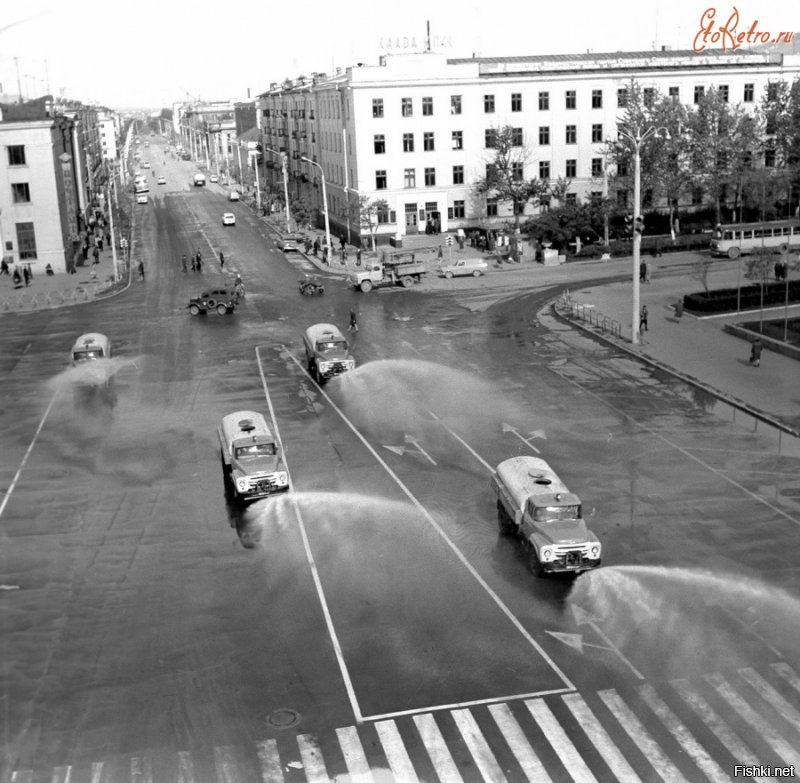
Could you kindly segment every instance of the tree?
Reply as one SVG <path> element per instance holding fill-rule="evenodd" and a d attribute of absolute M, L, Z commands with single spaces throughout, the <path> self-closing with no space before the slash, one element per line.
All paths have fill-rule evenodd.
<path fill-rule="evenodd" d="M 783 81 L 770 83 L 762 100 L 760 107 L 767 135 L 762 146 L 766 168 L 774 167 L 784 172 L 783 184 L 786 189 L 787 214 L 791 214 L 794 205 L 793 196 L 795 191 L 800 192 L 800 79 L 796 79 L 791 85 Z"/>
<path fill-rule="evenodd" d="M 382 199 L 377 199 L 370 201 L 369 197 L 365 196 L 359 196 L 359 217 L 361 229 L 369 232 L 371 239 L 372 252 L 376 252 L 376 236 L 379 223 L 379 216 L 382 214 L 388 215 L 389 208 L 387 200 Z"/>
<path fill-rule="evenodd" d="M 705 294 L 709 295 L 708 280 L 708 275 L 712 266 L 713 262 L 710 257 L 704 257 L 699 260 L 692 266 L 691 273 L 691 277 L 699 281 L 703 286 Z"/>
<path fill-rule="evenodd" d="M 520 217 L 529 201 L 537 206 L 542 197 L 548 193 L 548 183 L 534 178 L 529 180 L 525 180 L 525 170 L 530 161 L 531 153 L 523 143 L 518 130 L 508 126 L 497 127 L 487 130 L 487 145 L 492 151 L 486 165 L 486 175 L 473 183 L 474 192 L 484 197 L 496 198 L 498 203 L 510 204 L 514 217 L 515 235 L 512 251 L 515 261 L 519 259 L 516 240 L 519 233 Z"/>

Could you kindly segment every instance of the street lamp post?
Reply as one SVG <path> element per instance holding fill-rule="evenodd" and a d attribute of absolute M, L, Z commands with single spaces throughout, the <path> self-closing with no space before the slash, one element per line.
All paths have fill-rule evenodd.
<path fill-rule="evenodd" d="M 643 131 L 638 124 L 630 128 L 622 127 L 618 129 L 619 135 L 628 141 L 632 145 L 634 153 L 634 208 L 633 231 L 633 265 L 632 274 L 633 290 L 632 313 L 632 343 L 637 346 L 640 342 L 640 272 L 641 244 L 643 225 L 641 214 L 641 164 L 640 153 L 642 144 L 651 137 L 658 135 L 663 131 L 665 138 L 670 138 L 669 131 L 665 128 L 651 126 Z"/>
<path fill-rule="evenodd" d="M 301 155 L 300 159 L 305 161 L 319 168 L 321 174 L 325 223 L 326 241 L 328 249 L 329 258 L 332 260 L 332 248 L 330 235 L 329 218 L 325 176 L 323 167 L 319 163 Z"/>

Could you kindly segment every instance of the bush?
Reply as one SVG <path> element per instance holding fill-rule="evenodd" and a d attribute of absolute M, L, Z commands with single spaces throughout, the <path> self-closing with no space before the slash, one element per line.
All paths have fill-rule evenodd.
<path fill-rule="evenodd" d="M 737 288 L 725 289 L 718 289 L 707 293 L 701 292 L 685 295 L 683 300 L 685 309 L 690 312 L 700 314 L 710 314 L 737 311 L 737 300 L 741 309 L 748 310 L 759 308 L 761 304 L 761 286 L 757 284 L 744 286 L 737 292 Z M 780 305 L 785 302 L 786 292 L 786 286 L 784 282 L 765 284 L 763 303 L 765 307 Z M 800 302 L 800 280 L 789 281 L 788 290 L 789 304 Z"/>

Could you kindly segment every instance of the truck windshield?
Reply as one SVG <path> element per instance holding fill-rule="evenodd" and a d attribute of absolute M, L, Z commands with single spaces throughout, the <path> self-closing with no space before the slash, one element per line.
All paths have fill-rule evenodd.
<path fill-rule="evenodd" d="M 103 350 L 98 348 L 93 350 L 77 351 L 73 352 L 73 360 L 76 362 L 99 359 L 103 358 Z"/>
<path fill-rule="evenodd" d="M 317 350 L 321 352 L 336 351 L 347 351 L 347 342 L 343 340 L 339 341 L 335 341 L 317 342 Z"/>
<path fill-rule="evenodd" d="M 571 506 L 537 507 L 534 512 L 534 517 L 535 521 L 545 522 L 580 518 L 580 505 L 569 505 Z"/>
<path fill-rule="evenodd" d="M 268 456 L 272 456 L 276 454 L 276 445 L 273 443 L 264 443 L 262 444 L 251 444 L 247 446 L 237 447 L 235 451 L 236 458 L 245 459 Z"/>

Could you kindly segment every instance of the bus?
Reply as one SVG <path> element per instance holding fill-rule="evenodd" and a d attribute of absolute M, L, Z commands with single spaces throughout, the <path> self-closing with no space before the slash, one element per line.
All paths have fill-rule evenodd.
<path fill-rule="evenodd" d="M 137 175 L 135 178 L 135 192 L 137 195 L 143 193 L 149 193 L 149 185 L 147 177 L 143 175 Z"/>
<path fill-rule="evenodd" d="M 726 256 L 731 259 L 735 259 L 744 254 L 752 253 L 763 247 L 786 255 L 792 247 L 800 247 L 800 219 L 788 219 L 786 220 L 720 225 L 716 228 L 711 244 L 711 255 L 716 256 Z"/>

